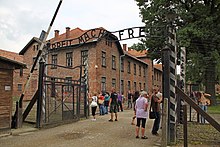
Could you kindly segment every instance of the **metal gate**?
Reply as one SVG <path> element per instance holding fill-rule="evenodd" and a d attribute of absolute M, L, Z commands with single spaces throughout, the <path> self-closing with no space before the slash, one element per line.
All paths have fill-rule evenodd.
<path fill-rule="evenodd" d="M 42 121 L 42 125 L 51 124 L 53 124 L 69 120 L 70 121 L 75 121 L 79 120 L 80 117 L 87 117 L 88 112 L 87 101 L 86 86 L 83 79 L 82 74 L 82 72 L 83 66 L 78 66 L 73 68 L 69 67 L 62 66 L 56 65 L 56 69 L 60 68 L 59 71 L 67 71 L 72 74 L 72 76 L 67 78 L 63 75 L 59 73 L 59 78 L 57 72 L 58 70 L 55 70 L 55 72 L 46 72 L 45 69 L 43 73 L 42 100 L 42 112 L 42 117 L 41 115 Z M 44 69 L 51 68 L 48 66 L 55 66 L 51 64 L 44 65 Z"/>

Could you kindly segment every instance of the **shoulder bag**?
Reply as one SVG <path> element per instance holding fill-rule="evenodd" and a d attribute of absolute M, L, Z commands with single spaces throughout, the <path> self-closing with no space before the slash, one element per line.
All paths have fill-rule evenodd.
<path fill-rule="evenodd" d="M 156 111 L 155 113 L 152 109 L 152 105 L 153 99 L 152 99 L 149 111 L 149 118 L 152 119 L 156 119 Z"/>

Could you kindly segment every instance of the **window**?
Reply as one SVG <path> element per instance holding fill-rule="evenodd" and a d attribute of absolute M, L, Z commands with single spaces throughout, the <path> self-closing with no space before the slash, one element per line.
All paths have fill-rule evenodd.
<path fill-rule="evenodd" d="M 34 69 L 35 70 L 39 69 L 38 68 L 38 64 L 37 61 Z M 33 64 L 31 65 L 34 65 L 36 58 L 37 57 L 33 57 Z"/>
<path fill-rule="evenodd" d="M 139 87 L 140 91 L 142 90 L 141 83 L 139 83 Z"/>
<path fill-rule="evenodd" d="M 84 50 L 82 51 L 81 52 L 81 63 L 82 65 L 86 65 L 88 62 L 88 50 Z"/>
<path fill-rule="evenodd" d="M 35 45 L 33 45 L 33 51 L 35 51 Z"/>
<path fill-rule="evenodd" d="M 22 91 L 22 84 L 18 84 L 17 90 L 20 91 Z"/>
<path fill-rule="evenodd" d="M 56 64 L 57 66 L 57 54 L 53 54 L 55 55 L 52 55 L 52 64 L 53 64 L 51 68 L 56 69 L 57 68 Z"/>
<path fill-rule="evenodd" d="M 20 68 L 20 77 L 24 76 L 23 75 L 23 68 Z"/>
<path fill-rule="evenodd" d="M 116 58 L 113 54 L 112 57 L 112 69 L 116 69 Z"/>
<path fill-rule="evenodd" d="M 102 66 L 105 67 L 106 67 L 106 52 L 103 52 L 102 50 Z"/>
<path fill-rule="evenodd" d="M 132 82 L 128 81 L 128 90 L 131 90 L 131 83 Z"/>
<path fill-rule="evenodd" d="M 124 80 L 121 80 L 121 93 L 124 93 Z"/>
<path fill-rule="evenodd" d="M 143 90 L 145 90 L 146 86 L 145 82 L 143 85 Z"/>
<path fill-rule="evenodd" d="M 147 69 L 143 68 L 143 76 L 146 77 L 146 70 Z"/>
<path fill-rule="evenodd" d="M 112 81 L 112 87 L 116 88 L 116 79 L 113 78 Z"/>
<path fill-rule="evenodd" d="M 106 45 L 112 47 L 112 40 L 111 39 L 107 37 L 106 40 Z"/>
<path fill-rule="evenodd" d="M 37 44 L 33 45 L 33 51 L 37 51 L 39 47 L 39 45 L 35 45 Z"/>
<path fill-rule="evenodd" d="M 139 64 L 139 76 L 141 76 L 141 66 Z"/>
<path fill-rule="evenodd" d="M 134 75 L 136 75 L 136 64 L 134 64 Z"/>
<path fill-rule="evenodd" d="M 106 90 L 106 77 L 102 77 L 101 82 L 101 89 L 104 93 Z"/>
<path fill-rule="evenodd" d="M 36 57 L 33 57 L 33 65 L 35 63 Z"/>
<path fill-rule="evenodd" d="M 71 89 L 72 85 L 71 87 L 72 83 L 72 77 L 66 77 L 66 80 L 65 81 L 67 85 L 65 89 L 66 92 L 71 92 L 72 90 L 71 91 L 72 87 Z"/>
<path fill-rule="evenodd" d="M 125 59 L 121 58 L 121 71 L 124 72 L 124 60 Z"/>
<path fill-rule="evenodd" d="M 70 53 L 66 53 L 66 66 L 68 67 L 72 67 L 72 55 L 73 55 L 71 51 Z"/>
<path fill-rule="evenodd" d="M 37 46 L 35 47 L 37 51 L 39 49 L 39 45 L 35 45 Z"/>
<path fill-rule="evenodd" d="M 137 91 L 137 86 L 135 81 L 134 84 L 134 90 Z"/>
<path fill-rule="evenodd" d="M 55 97 L 56 96 L 55 85 L 55 78 L 51 78 L 51 97 Z"/>
<path fill-rule="evenodd" d="M 131 64 L 128 60 L 128 70 L 127 68 L 129 74 L 130 72 L 131 74 Z"/>

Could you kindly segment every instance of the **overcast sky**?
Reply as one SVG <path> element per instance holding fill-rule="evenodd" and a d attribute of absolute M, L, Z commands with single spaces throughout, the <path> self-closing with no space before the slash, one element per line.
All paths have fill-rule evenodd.
<path fill-rule="evenodd" d="M 116 31 L 122 29 L 133 27 L 144 26 L 139 15 L 139 10 L 136 4 L 135 0 L 63 0 L 63 1 L 57 16 L 50 33 L 48 39 L 54 35 L 54 30 L 60 30 L 60 33 L 64 33 L 66 27 L 70 27 L 72 29 L 78 27 L 84 30 L 93 29 L 93 28 L 102 27 L 110 31 Z M 46 31 L 57 6 L 60 0 L 0 0 L 0 49 L 16 52 L 20 52 L 25 45 L 34 37 L 39 37 L 42 30 Z M 125 43 L 129 46 L 138 41 L 138 39 L 132 39 L 125 41 L 121 42 L 121 44 Z"/>

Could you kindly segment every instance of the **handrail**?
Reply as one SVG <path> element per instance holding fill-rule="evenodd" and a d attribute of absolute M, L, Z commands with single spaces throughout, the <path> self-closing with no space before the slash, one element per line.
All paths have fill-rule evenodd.
<path fill-rule="evenodd" d="M 210 123 L 214 128 L 220 132 L 220 124 L 214 120 L 211 116 L 201 109 L 191 98 L 182 91 L 179 87 L 175 86 L 177 94 L 179 94 L 180 97 L 184 100 L 192 107 Z"/>

